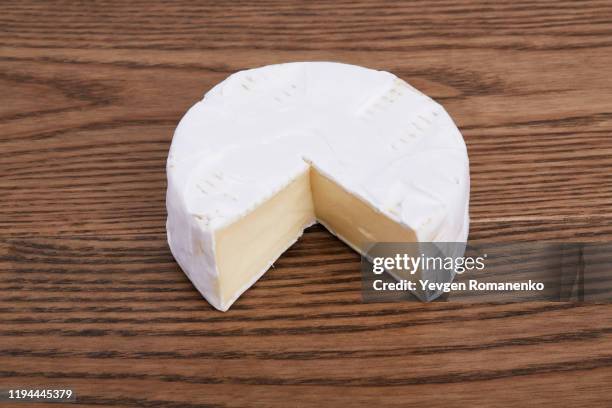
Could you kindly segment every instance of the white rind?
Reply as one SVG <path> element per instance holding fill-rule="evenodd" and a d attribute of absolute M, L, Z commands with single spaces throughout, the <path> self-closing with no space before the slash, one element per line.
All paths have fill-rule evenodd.
<path fill-rule="evenodd" d="M 420 241 L 465 242 L 468 234 L 469 170 L 467 151 L 462 137 L 452 120 L 442 107 L 392 74 L 351 65 L 326 62 L 303 62 L 268 66 L 236 73 L 217 85 L 187 112 L 176 129 L 167 163 L 168 186 L 167 197 L 168 216 L 167 227 L 169 245 L 180 266 L 205 298 L 218 309 L 225 310 L 232 304 L 222 305 L 216 294 L 218 272 L 215 261 L 213 232 L 239 219 L 273 196 L 311 165 L 380 212 L 415 231 Z M 262 271 L 244 290 L 261 276 Z"/>

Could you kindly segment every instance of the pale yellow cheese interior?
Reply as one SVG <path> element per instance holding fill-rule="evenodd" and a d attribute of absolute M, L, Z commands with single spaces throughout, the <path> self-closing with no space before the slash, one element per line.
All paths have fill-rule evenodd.
<path fill-rule="evenodd" d="M 226 304 L 234 299 L 268 269 L 272 263 L 302 235 L 304 228 L 318 221 L 353 248 L 363 253 L 366 244 L 374 242 L 416 242 L 415 232 L 408 229 L 376 210 L 364 201 L 348 192 L 330 179 L 311 168 L 270 199 L 238 221 L 216 232 L 215 237 L 216 257 L 219 274 L 219 287 L 222 303 Z"/>

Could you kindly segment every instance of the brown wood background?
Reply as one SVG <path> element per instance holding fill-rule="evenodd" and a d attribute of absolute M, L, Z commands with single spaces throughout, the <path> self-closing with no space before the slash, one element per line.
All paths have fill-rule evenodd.
<path fill-rule="evenodd" d="M 279 1 L 178 2 L 169 4 L 135 0 L 90 2 L 45 2 L 1 1 L 0 28 L 0 387 L 61 385 L 74 388 L 81 406 L 162 407 L 420 406 L 439 407 L 612 406 L 612 306 L 568 303 L 492 304 L 361 304 L 358 256 L 320 227 L 314 227 L 226 314 L 211 310 L 175 264 L 165 241 L 165 160 L 174 128 L 184 111 L 215 84 L 234 71 L 266 64 L 300 60 L 336 60 L 392 71 L 445 105 L 464 134 L 472 163 L 471 239 L 482 241 L 543 240 L 609 241 L 612 236 L 612 7 L 610 0 L 477 2 L 442 0 L 409 2 L 341 1 L 322 3 Z"/>

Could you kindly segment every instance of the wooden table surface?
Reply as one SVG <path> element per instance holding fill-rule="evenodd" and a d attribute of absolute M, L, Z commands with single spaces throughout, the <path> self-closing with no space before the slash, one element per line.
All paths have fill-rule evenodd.
<path fill-rule="evenodd" d="M 170 4 L 136 0 L 93 2 L 41 2 L 3 1 L 0 19 L 0 387 L 61 386 L 74 388 L 80 406 L 165 407 L 348 407 L 404 406 L 439 407 L 612 406 L 612 306 L 583 303 L 463 304 L 361 303 L 359 257 L 321 227 L 312 227 L 228 313 L 215 312 L 198 294 L 173 260 L 165 239 L 165 161 L 173 131 L 180 117 L 203 93 L 234 71 L 273 63 L 304 60 L 335 60 L 391 71 L 444 104 L 465 136 L 471 161 L 471 241 L 609 241 L 612 236 L 612 9 L 610 0 L 485 2 L 426 1 L 412 2 L 340 1 L 321 3 L 282 1 L 181 2 Z"/>

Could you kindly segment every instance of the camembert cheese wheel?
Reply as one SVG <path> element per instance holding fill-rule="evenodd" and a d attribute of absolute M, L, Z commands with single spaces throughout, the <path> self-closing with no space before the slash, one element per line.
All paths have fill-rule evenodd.
<path fill-rule="evenodd" d="M 167 237 L 173 256 L 198 290 L 215 308 L 225 311 L 301 236 L 305 228 L 318 222 L 356 251 L 363 254 L 371 242 L 466 242 L 468 233 L 469 168 L 467 151 L 462 136 L 450 117 L 440 105 L 391 73 L 345 64 L 326 62 L 302 62 L 267 66 L 235 73 L 212 89 L 184 115 L 175 132 L 167 162 Z"/>

